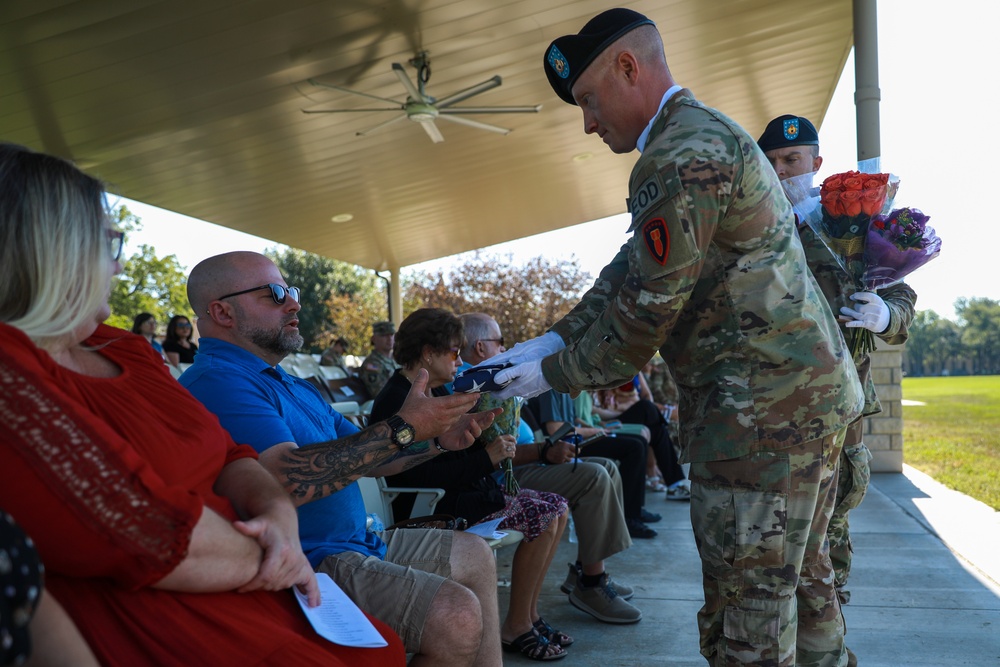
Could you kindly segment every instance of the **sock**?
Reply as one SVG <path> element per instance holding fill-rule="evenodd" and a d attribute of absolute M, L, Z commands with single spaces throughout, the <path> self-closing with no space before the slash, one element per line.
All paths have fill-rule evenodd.
<path fill-rule="evenodd" d="M 579 579 L 582 586 L 589 588 L 599 586 L 604 575 L 604 573 L 597 575 L 590 575 L 582 574 Z"/>

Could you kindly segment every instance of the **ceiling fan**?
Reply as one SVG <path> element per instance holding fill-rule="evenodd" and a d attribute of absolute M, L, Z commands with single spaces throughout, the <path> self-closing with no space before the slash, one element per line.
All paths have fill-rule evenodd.
<path fill-rule="evenodd" d="M 399 111 L 403 113 L 366 130 L 357 132 L 356 136 L 365 136 L 405 119 L 418 123 L 434 143 L 444 142 L 444 138 L 434 120 L 443 120 L 505 135 L 511 133 L 509 129 L 461 117 L 466 114 L 538 113 L 543 105 L 520 106 L 453 107 L 458 103 L 501 85 L 503 79 L 498 75 L 473 86 L 438 99 L 426 94 L 425 87 L 431 74 L 429 57 L 427 51 L 423 51 L 407 62 L 417 70 L 417 84 L 413 82 L 401 64 L 392 62 L 392 69 L 407 93 L 406 101 L 385 98 L 331 84 L 309 79 L 310 84 L 377 100 L 394 106 L 374 108 L 302 110 L 306 114 L 325 113 L 345 113 Z"/>

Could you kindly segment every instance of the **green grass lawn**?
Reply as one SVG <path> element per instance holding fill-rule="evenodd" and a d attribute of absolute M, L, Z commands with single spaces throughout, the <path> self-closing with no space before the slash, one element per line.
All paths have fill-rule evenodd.
<path fill-rule="evenodd" d="M 969 377 L 939 377 L 905 378 L 902 383 L 903 399 L 927 403 L 922 406 L 904 406 L 904 459 L 906 463 L 924 472 L 946 486 L 964 493 L 1000 510 L 1000 376 L 973 376 Z"/>

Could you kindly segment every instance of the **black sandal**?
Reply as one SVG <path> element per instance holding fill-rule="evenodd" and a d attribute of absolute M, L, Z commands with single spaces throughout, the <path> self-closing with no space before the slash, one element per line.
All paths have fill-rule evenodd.
<path fill-rule="evenodd" d="M 502 641 L 502 649 L 507 652 L 518 652 L 530 659 L 538 661 L 549 661 L 561 659 L 568 655 L 562 647 L 549 641 L 547 637 L 538 634 L 532 629 L 511 641 Z"/>
<path fill-rule="evenodd" d="M 556 630 L 541 617 L 534 623 L 534 627 L 538 634 L 547 638 L 552 643 L 564 648 L 568 647 L 574 643 L 574 639 L 570 636 L 560 631 Z"/>

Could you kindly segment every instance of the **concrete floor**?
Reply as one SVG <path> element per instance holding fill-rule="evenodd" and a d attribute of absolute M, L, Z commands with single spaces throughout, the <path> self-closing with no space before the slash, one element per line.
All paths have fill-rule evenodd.
<path fill-rule="evenodd" d="M 852 602 L 844 608 L 848 629 L 848 643 L 862 667 L 923 667 L 1000 666 L 1000 512 L 946 488 L 908 466 L 902 474 L 876 474 L 863 505 L 850 516 L 856 552 L 851 582 Z M 546 578 L 540 606 L 542 615 L 554 626 L 574 636 L 576 642 L 560 665 L 612 666 L 661 665 L 696 667 L 707 665 L 699 653 L 695 618 L 702 601 L 700 565 L 690 528 L 688 503 L 666 502 L 660 494 L 648 494 L 646 507 L 665 516 L 655 527 L 660 534 L 652 540 L 637 540 L 631 549 L 608 560 L 608 571 L 636 589 L 634 602 L 645 614 L 641 623 L 627 626 L 606 625 L 573 608 L 559 589 L 567 571 L 566 564 L 575 559 L 576 545 L 564 540 Z M 509 579 L 512 548 L 498 552 L 499 577 Z M 505 653 L 505 665 L 537 664 L 521 656 Z M 505 613 L 508 589 L 500 587 L 501 616 Z"/>

